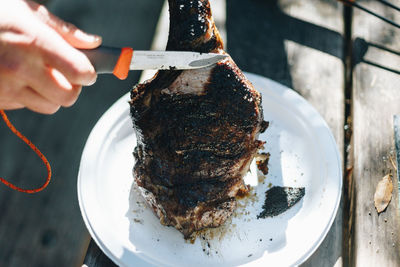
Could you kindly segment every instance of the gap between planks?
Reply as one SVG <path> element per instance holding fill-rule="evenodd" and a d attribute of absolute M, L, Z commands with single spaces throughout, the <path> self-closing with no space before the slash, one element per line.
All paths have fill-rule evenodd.
<path fill-rule="evenodd" d="M 390 26 L 366 13 L 354 9 L 352 19 L 355 27 L 351 29 L 351 36 L 354 40 L 351 45 L 353 45 L 351 71 L 349 84 L 351 89 L 348 109 L 352 134 L 349 139 L 349 148 L 346 152 L 348 161 L 347 166 L 350 170 L 345 178 L 345 184 L 347 192 L 346 197 L 347 204 L 345 208 L 346 216 L 344 230 L 347 238 L 345 251 L 347 255 L 346 266 L 400 266 L 400 259 L 398 246 L 400 245 L 398 212 L 397 208 L 397 189 L 393 190 L 392 200 L 385 212 L 378 216 L 373 203 L 373 196 L 378 181 L 394 167 L 385 158 L 393 152 L 393 115 L 400 112 L 398 105 L 399 97 L 398 93 L 399 72 L 371 62 L 385 59 L 385 65 L 398 68 L 398 61 L 393 54 L 385 57 L 388 52 L 400 49 L 398 31 Z M 375 1 L 365 2 L 368 7 L 381 14 L 398 20 L 400 16 L 395 11 L 383 7 Z M 394 179 L 394 186 L 398 179 Z"/>
<path fill-rule="evenodd" d="M 345 106 L 344 115 L 345 116 L 344 123 L 344 137 L 343 156 L 344 162 L 343 185 L 343 249 L 342 254 L 344 266 L 349 266 L 351 257 L 351 230 L 353 218 L 352 219 L 351 207 L 353 195 L 352 194 L 352 166 L 353 162 L 352 155 L 350 152 L 352 144 L 352 129 L 353 125 L 352 120 L 352 99 L 353 75 L 352 46 L 353 48 L 352 39 L 352 24 L 353 10 L 351 6 L 344 5 L 343 9 L 344 31 L 344 44 L 343 48 L 344 62 L 344 93 L 345 99 L 344 108 Z"/>

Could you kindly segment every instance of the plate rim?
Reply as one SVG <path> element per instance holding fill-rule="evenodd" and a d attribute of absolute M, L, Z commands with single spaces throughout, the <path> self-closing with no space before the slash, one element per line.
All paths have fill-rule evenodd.
<path fill-rule="evenodd" d="M 342 193 L 342 167 L 341 160 L 335 139 L 329 127 L 324 119 L 316 109 L 304 98 L 294 90 L 286 86 L 261 75 L 247 72 L 243 72 L 246 77 L 252 82 L 256 79 L 272 85 L 269 89 L 280 95 L 287 94 L 307 107 L 316 116 L 323 127 L 331 142 L 330 146 L 333 148 L 337 165 L 338 179 L 336 190 L 335 203 L 334 208 L 328 223 L 326 225 L 317 242 L 314 242 L 313 246 L 308 249 L 307 253 L 303 254 L 293 265 L 298 265 L 306 261 L 320 246 L 325 239 L 331 228 L 336 217 L 340 205 Z M 78 201 L 82 217 L 86 227 L 91 236 L 100 249 L 116 264 L 120 266 L 125 266 L 125 263 L 120 260 L 107 246 L 101 239 L 96 232 L 88 216 L 88 213 L 84 204 L 82 192 L 82 185 L 83 181 L 82 174 L 82 166 L 84 165 L 86 156 L 89 152 L 88 149 L 97 132 L 105 124 L 114 118 L 127 110 L 128 105 L 122 105 L 122 101 L 126 103 L 129 101 L 130 92 L 127 92 L 114 103 L 107 110 L 99 119 L 91 131 L 85 143 L 80 162 L 77 183 L 77 189 Z M 150 264 L 158 264 L 147 257 L 144 259 L 138 255 L 136 255 L 137 258 Z M 252 261 L 241 266 L 249 266 L 255 263 Z"/>

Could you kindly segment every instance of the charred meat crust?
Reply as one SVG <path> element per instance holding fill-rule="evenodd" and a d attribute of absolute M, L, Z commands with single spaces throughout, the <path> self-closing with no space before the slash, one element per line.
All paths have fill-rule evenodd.
<path fill-rule="evenodd" d="M 190 79 L 190 75 L 199 75 L 199 71 L 159 71 L 154 78 L 133 88 L 131 92 L 130 110 L 133 123 L 137 136 L 137 146 L 134 152 L 136 162 L 133 170 L 135 181 L 141 190 L 143 195 L 163 224 L 173 226 L 188 237 L 195 231 L 208 227 L 216 227 L 224 223 L 236 207 L 235 195 L 249 191 L 242 181 L 254 156 L 263 143 L 257 140 L 259 133 L 266 128 L 264 124 L 261 106 L 261 96 L 244 76 L 230 57 L 211 68 L 200 70 L 204 71 L 200 82 L 196 79 Z M 169 0 L 171 24 L 167 50 L 187 50 L 203 52 L 222 52 L 222 42 L 212 19 L 209 2 L 205 0 Z"/>
<path fill-rule="evenodd" d="M 161 224 L 168 226 L 173 226 L 180 231 L 181 231 L 185 238 L 189 238 L 193 232 L 206 228 L 218 227 L 226 221 L 232 213 L 236 207 L 236 202 L 235 198 L 228 198 L 206 203 L 199 203 L 195 206 L 187 208 L 181 213 L 173 211 L 176 207 L 176 203 L 174 199 L 161 201 L 152 193 L 140 187 L 142 191 L 142 194 L 155 213 L 160 219 Z"/>
<path fill-rule="evenodd" d="M 145 109 L 139 104 L 137 98 L 131 108 L 131 113 L 136 127 L 140 133 L 138 137 L 138 145 L 146 159 L 145 164 L 151 168 L 155 180 L 164 185 L 169 186 L 222 176 L 228 177 L 232 173 L 239 171 L 235 166 L 240 159 L 252 156 L 260 145 L 256 139 L 262 120 L 262 112 L 260 108 L 260 96 L 243 77 L 234 63 L 219 63 L 213 70 L 208 85 L 205 89 L 207 93 L 203 95 L 178 94 L 172 95 L 153 95 L 150 105 Z"/>

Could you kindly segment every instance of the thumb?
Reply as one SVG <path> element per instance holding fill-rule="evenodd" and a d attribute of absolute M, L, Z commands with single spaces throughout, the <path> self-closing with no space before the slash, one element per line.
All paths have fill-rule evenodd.
<path fill-rule="evenodd" d="M 76 27 L 72 24 L 64 21 L 48 11 L 46 7 L 37 4 L 33 2 L 29 1 L 28 3 L 30 7 L 41 20 L 46 24 L 52 28 L 59 34 L 71 45 L 76 48 L 85 49 L 90 49 L 98 47 L 101 44 L 102 40 L 101 36 L 86 33 Z"/>

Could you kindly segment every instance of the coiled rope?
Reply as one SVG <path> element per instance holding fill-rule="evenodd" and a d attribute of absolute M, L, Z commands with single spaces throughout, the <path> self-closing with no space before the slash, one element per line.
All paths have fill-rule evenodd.
<path fill-rule="evenodd" d="M 31 194 L 39 192 L 46 188 L 47 186 L 50 182 L 52 172 L 51 171 L 51 167 L 47 159 L 34 144 L 27 138 L 19 132 L 9 120 L 7 116 L 4 111 L 5 110 L 0 110 L 0 114 L 2 118 L 8 127 L 11 131 L 31 148 L 39 157 L 43 162 L 46 167 L 47 171 L 47 176 L 46 180 L 44 184 L 38 188 L 34 189 L 24 189 L 13 184 L 9 182 L 5 179 L 1 177 L 0 178 L 0 182 L 1 182 L 7 186 L 17 191 Z"/>

